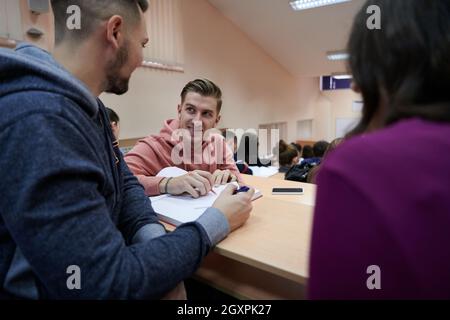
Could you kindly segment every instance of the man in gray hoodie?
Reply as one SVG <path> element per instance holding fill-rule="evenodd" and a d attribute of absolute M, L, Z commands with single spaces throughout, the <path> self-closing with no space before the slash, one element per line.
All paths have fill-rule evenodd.
<path fill-rule="evenodd" d="M 142 61 L 142 48 L 148 41 L 143 13 L 148 7 L 147 1 L 135 0 L 53 0 L 56 41 L 54 59 L 49 53 L 30 45 L 21 45 L 14 51 L 0 49 L 0 143 L 4 153 L 0 160 L 0 257 L 0 298 L 57 299 L 136 299 L 161 298 L 194 272 L 212 247 L 247 220 L 251 209 L 251 199 L 254 191 L 233 195 L 233 188 L 228 188 L 208 210 L 195 222 L 183 225 L 170 234 L 160 224 L 142 187 L 130 172 L 117 147 L 112 144 L 113 138 L 105 108 L 97 97 L 103 92 L 122 94 L 127 91 L 129 78 Z M 79 7 L 82 17 L 81 29 L 69 30 L 66 25 L 67 10 L 70 5 Z"/>

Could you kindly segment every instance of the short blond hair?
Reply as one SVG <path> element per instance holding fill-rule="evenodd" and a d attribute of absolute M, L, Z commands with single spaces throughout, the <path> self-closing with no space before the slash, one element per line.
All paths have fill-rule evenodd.
<path fill-rule="evenodd" d="M 190 92 L 194 92 L 206 97 L 214 97 L 217 101 L 217 110 L 219 114 L 222 106 L 222 93 L 220 88 L 216 84 L 211 81 L 207 79 L 197 79 L 188 83 L 183 89 L 181 95 L 182 103 L 184 103 L 186 95 Z"/>

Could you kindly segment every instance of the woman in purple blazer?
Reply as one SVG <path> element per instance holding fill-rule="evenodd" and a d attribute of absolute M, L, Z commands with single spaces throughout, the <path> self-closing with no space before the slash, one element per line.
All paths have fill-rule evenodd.
<path fill-rule="evenodd" d="M 318 189 L 311 244 L 309 294 L 310 299 L 450 299 L 450 0 L 371 0 L 365 4 L 355 19 L 348 46 L 350 68 L 353 74 L 354 88 L 362 94 L 364 102 L 362 120 L 346 141 L 325 159 L 317 178 Z M 377 17 L 381 23 L 377 30 Z"/>

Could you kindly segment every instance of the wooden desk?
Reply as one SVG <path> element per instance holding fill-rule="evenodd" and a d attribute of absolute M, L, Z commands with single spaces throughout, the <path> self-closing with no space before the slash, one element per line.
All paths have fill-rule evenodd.
<path fill-rule="evenodd" d="M 137 143 L 139 141 L 142 139 L 144 139 L 144 137 L 140 138 L 138 138 L 124 139 L 119 141 L 119 142 L 120 147 L 126 147 L 124 148 L 130 147 L 134 147 Z"/>
<path fill-rule="evenodd" d="M 270 178 L 272 179 L 283 180 L 285 179 L 285 173 L 278 173 L 274 175 L 269 177 Z"/>
<path fill-rule="evenodd" d="M 263 197 L 253 202 L 253 210 L 249 219 L 241 228 L 232 233 L 215 247 L 202 264 L 194 277 L 204 283 L 240 299 L 304 299 L 308 272 L 309 253 L 315 191 L 315 186 L 301 183 L 249 176 L 245 176 L 244 181 L 262 191 Z M 271 188 L 276 186 L 283 187 L 295 187 L 302 186 L 305 190 L 305 196 L 271 196 Z"/>
<path fill-rule="evenodd" d="M 275 179 L 270 177 L 268 178 L 258 177 L 247 175 L 242 175 L 245 183 L 258 189 L 262 192 L 264 198 L 268 198 L 278 200 L 285 201 L 312 206 L 314 206 L 315 202 L 316 192 L 316 185 L 291 181 Z M 296 188 L 300 187 L 304 189 L 304 195 L 272 195 L 272 187 L 287 187 Z"/>
<path fill-rule="evenodd" d="M 227 293 L 242 299 L 303 299 L 308 272 L 309 249 L 313 211 L 311 206 L 268 198 L 260 198 L 254 202 L 254 207 L 251 216 L 244 226 L 232 233 L 216 246 L 213 253 L 209 255 L 196 274 L 197 279 Z"/>
<path fill-rule="evenodd" d="M 16 47 L 17 43 L 15 40 L 8 39 L 6 38 L 0 37 L 0 47 L 6 47 L 4 48 L 14 49 Z"/>

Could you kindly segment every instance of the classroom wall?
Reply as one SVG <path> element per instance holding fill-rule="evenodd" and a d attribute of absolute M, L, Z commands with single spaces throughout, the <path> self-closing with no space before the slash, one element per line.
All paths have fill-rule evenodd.
<path fill-rule="evenodd" d="M 359 95 L 350 90 L 319 92 L 319 77 L 296 78 L 269 56 L 237 27 L 205 0 L 181 1 L 181 11 L 183 23 L 185 52 L 185 73 L 174 73 L 141 68 L 136 71 L 132 78 L 129 92 L 123 96 L 103 95 L 102 99 L 122 116 L 122 138 L 139 137 L 158 132 L 164 119 L 176 117 L 176 107 L 180 101 L 179 95 L 182 88 L 187 82 L 198 77 L 206 77 L 217 83 L 223 91 L 224 99 L 221 127 L 242 128 L 257 128 L 261 124 L 286 122 L 288 127 L 288 141 L 297 140 L 297 120 L 313 119 L 313 130 L 311 140 L 325 139 L 330 141 L 335 138 L 336 118 L 357 118 L 359 114 L 352 111 L 352 101 L 361 99 Z"/>
<path fill-rule="evenodd" d="M 351 119 L 359 119 L 361 116 L 361 112 L 356 112 L 352 110 L 352 105 L 354 101 L 361 101 L 362 99 L 361 95 L 356 93 L 351 90 L 337 90 L 333 91 L 325 91 L 321 92 L 320 98 L 325 104 L 328 103 L 330 107 L 330 111 L 329 118 L 331 119 L 328 127 L 329 141 L 336 138 L 335 131 L 336 133 L 336 120 L 340 118 Z M 326 123 L 320 123 L 320 125 L 322 132 L 328 131 L 324 127 Z"/>
<path fill-rule="evenodd" d="M 302 120 L 312 120 L 312 136 L 307 140 L 316 141 L 324 139 L 330 141 L 336 138 L 336 120 L 339 118 L 351 118 L 356 119 L 360 117 L 361 113 L 352 111 L 352 105 L 353 101 L 361 101 L 361 96 L 350 90 L 320 91 L 319 78 L 303 78 L 299 80 L 298 89 L 297 105 L 293 108 L 284 110 L 284 118 L 287 119 L 289 141 L 293 141 L 298 140 L 297 129 L 297 121 Z"/>
<path fill-rule="evenodd" d="M 0 5 L 0 18 L 3 19 L 6 17 L 10 20 L 3 20 L 4 26 L 8 25 L 7 29 L 11 28 L 10 33 L 11 31 L 10 39 L 2 38 L 0 40 L 0 46 L 10 47 L 13 48 L 17 43 L 17 41 L 25 41 L 36 45 L 48 51 L 52 50 L 54 42 L 53 23 L 53 16 L 50 9 L 50 12 L 42 14 L 33 14 L 29 9 L 27 0 L 19 0 L 14 2 L 10 1 L 6 2 L 2 1 Z M 43 35 L 39 37 L 32 37 L 27 34 L 27 31 L 32 28 L 35 28 L 43 32 Z"/>
<path fill-rule="evenodd" d="M 53 21 L 53 16 L 50 9 L 50 13 L 40 14 L 32 14 L 28 7 L 28 0 L 20 0 L 20 7 L 22 14 L 22 27 L 24 40 L 32 43 L 43 48 L 48 51 L 52 51 L 54 44 Z M 44 32 L 44 36 L 37 38 L 33 38 L 27 35 L 26 31 L 32 27 L 38 29 Z"/>
<path fill-rule="evenodd" d="M 103 95 L 102 98 L 106 104 L 116 110 L 122 118 L 122 138 L 132 138 L 158 132 L 164 119 L 176 117 L 176 108 L 180 100 L 179 95 L 184 85 L 189 81 L 199 77 L 206 77 L 217 83 L 222 89 L 224 96 L 221 127 L 243 128 L 256 127 L 260 124 L 289 120 L 288 111 L 299 107 L 299 92 L 310 93 L 302 90 L 304 81 L 309 88 L 311 79 L 297 80 L 259 47 L 206 0 L 181 1 L 182 22 L 184 33 L 185 73 L 177 73 L 140 68 L 133 75 L 130 85 L 130 91 L 123 96 Z M 304 97 L 300 100 L 310 100 Z"/>
<path fill-rule="evenodd" d="M 103 94 L 101 97 L 105 104 L 117 111 L 121 119 L 121 139 L 131 139 L 157 133 L 160 129 L 164 120 L 175 117 L 181 89 L 188 81 L 200 77 L 206 77 L 217 83 L 223 91 L 224 103 L 220 127 L 241 128 L 257 128 L 261 124 L 287 122 L 287 140 L 292 141 L 297 140 L 297 120 L 313 119 L 313 128 L 311 140 L 334 139 L 336 117 L 359 117 L 351 109 L 352 101 L 361 99 L 358 95 L 349 90 L 343 90 L 324 92 L 319 92 L 319 78 L 295 78 L 256 44 L 206 0 L 180 1 L 182 24 L 184 35 L 184 73 L 164 71 L 146 68 L 138 68 L 132 76 L 129 92 L 122 96 Z M 24 33 L 31 25 L 44 31 L 45 35 L 36 41 L 25 35 L 25 39 L 51 51 L 53 46 L 52 14 L 34 15 L 28 9 L 26 0 L 20 0 Z"/>

